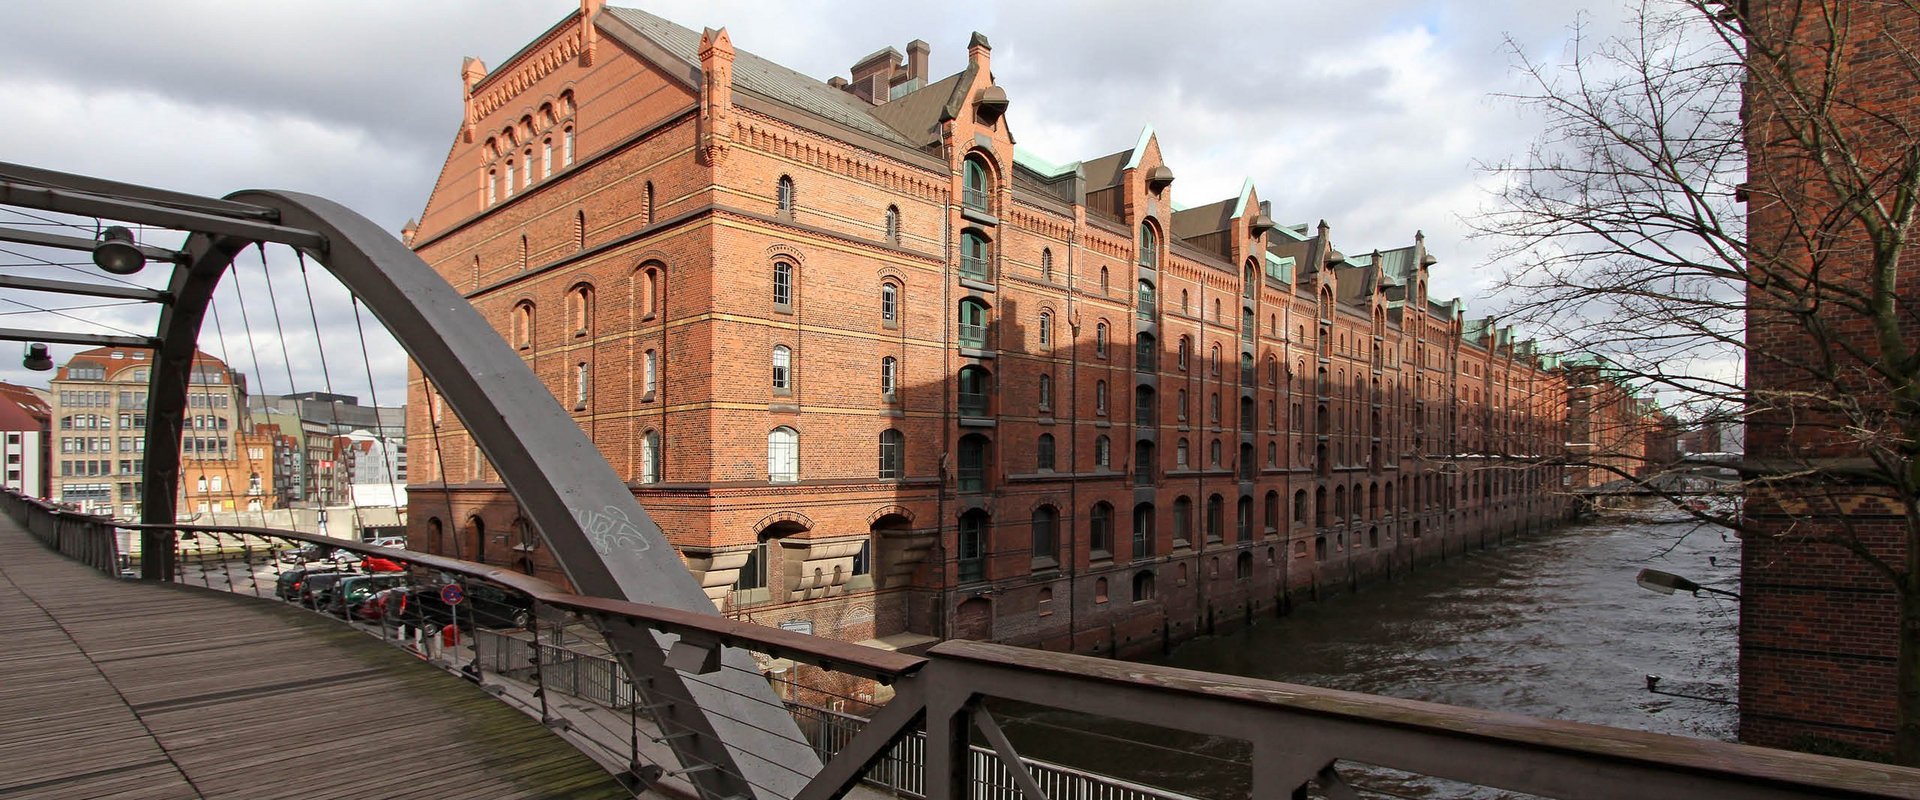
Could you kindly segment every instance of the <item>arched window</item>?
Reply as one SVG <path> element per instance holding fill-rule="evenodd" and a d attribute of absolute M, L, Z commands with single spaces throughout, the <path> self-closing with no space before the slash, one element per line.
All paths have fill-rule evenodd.
<path fill-rule="evenodd" d="M 1039 437 L 1036 444 L 1036 470 L 1042 472 L 1052 472 L 1055 468 L 1055 438 L 1050 434 L 1043 433 Z"/>
<path fill-rule="evenodd" d="M 1206 537 L 1208 542 L 1219 542 L 1223 540 L 1224 518 L 1224 498 L 1217 493 L 1210 496 L 1207 503 L 1206 518 Z"/>
<path fill-rule="evenodd" d="M 584 337 L 592 333 L 594 290 L 590 284 L 580 284 L 575 286 L 569 294 L 570 311 L 575 337 Z"/>
<path fill-rule="evenodd" d="M 798 480 L 798 472 L 799 460 L 797 431 L 790 427 L 782 426 L 774 429 L 768 434 L 768 468 L 769 480 L 775 482 L 790 482 Z"/>
<path fill-rule="evenodd" d="M 1052 395 L 1052 382 L 1050 374 L 1043 374 L 1038 377 L 1037 404 L 1038 409 L 1042 411 L 1050 411 Z"/>
<path fill-rule="evenodd" d="M 773 267 L 772 288 L 772 297 L 776 310 L 789 310 L 793 299 L 793 265 L 784 261 L 776 261 Z"/>
<path fill-rule="evenodd" d="M 1254 297 L 1256 284 L 1255 269 L 1250 261 L 1243 267 L 1243 297 L 1250 299 Z"/>
<path fill-rule="evenodd" d="M 649 430 L 644 433 L 642 440 L 640 478 L 641 483 L 649 484 L 660 482 L 661 478 L 661 439 L 659 433 L 653 430 Z"/>
<path fill-rule="evenodd" d="M 1100 501 L 1093 506 L 1089 515 L 1089 549 L 1095 554 L 1094 558 L 1111 558 L 1112 544 L 1113 506 L 1105 501 Z"/>
<path fill-rule="evenodd" d="M 643 188 L 643 225 L 650 225 L 656 222 L 656 205 L 654 185 L 651 181 L 647 181 Z"/>
<path fill-rule="evenodd" d="M 1108 267 L 1102 266 L 1100 272 L 1099 284 L 1100 294 L 1105 295 L 1110 292 L 1110 275 Z"/>
<path fill-rule="evenodd" d="M 958 390 L 959 412 L 964 417 L 986 417 L 990 415 L 991 399 L 991 373 L 985 368 L 978 365 L 969 365 L 961 368 L 958 374 L 957 386 Z"/>
<path fill-rule="evenodd" d="M 1276 533 L 1280 525 L 1281 509 L 1280 495 L 1277 491 L 1271 490 L 1265 495 L 1264 510 L 1264 524 L 1265 532 L 1270 535 Z"/>
<path fill-rule="evenodd" d="M 499 175 L 497 170 L 489 170 L 486 177 L 486 201 L 489 206 L 498 202 L 498 193 Z"/>
<path fill-rule="evenodd" d="M 1147 602 L 1155 597 L 1155 580 L 1153 570 L 1142 570 L 1134 575 L 1132 582 L 1132 596 L 1133 602 Z"/>
<path fill-rule="evenodd" d="M 1136 372 L 1151 373 L 1157 372 L 1158 366 L 1158 357 L 1157 342 L 1153 334 L 1143 332 L 1136 334 Z"/>
<path fill-rule="evenodd" d="M 1139 486 L 1150 486 L 1156 480 L 1158 463 L 1154 443 L 1150 440 L 1142 440 L 1136 441 L 1133 462 L 1135 477 L 1135 484 Z"/>
<path fill-rule="evenodd" d="M 1135 390 L 1134 396 L 1135 412 L 1135 424 L 1142 427 L 1150 427 L 1157 424 L 1157 399 L 1155 390 L 1151 387 L 1146 385 L 1138 385 Z"/>
<path fill-rule="evenodd" d="M 575 140 L 574 129 L 571 125 L 563 130 L 563 165 L 571 165 L 574 161 Z"/>
<path fill-rule="evenodd" d="M 1192 538 L 1193 518 L 1193 505 L 1190 498 L 1183 495 L 1176 499 L 1173 509 L 1173 536 L 1176 548 L 1188 546 Z"/>
<path fill-rule="evenodd" d="M 505 163 L 504 180 L 502 195 L 503 199 L 511 197 L 515 186 L 516 167 L 514 159 L 508 159 Z"/>
<path fill-rule="evenodd" d="M 884 232 L 887 241 L 897 243 L 900 237 L 900 213 L 897 206 L 889 205 L 885 214 Z"/>
<path fill-rule="evenodd" d="M 899 311 L 898 302 L 898 288 L 895 284 L 888 282 L 882 284 L 880 292 L 880 315 L 884 325 L 892 328 L 898 324 Z"/>
<path fill-rule="evenodd" d="M 779 214 L 786 216 L 792 216 L 795 206 L 795 188 L 793 179 L 789 176 L 783 175 L 778 179 L 777 188 L 777 210 Z"/>
<path fill-rule="evenodd" d="M 1095 353 L 1098 358 L 1107 358 L 1107 324 L 1103 321 L 1096 324 L 1095 333 Z"/>
<path fill-rule="evenodd" d="M 877 477 L 883 479 L 897 479 L 904 476 L 904 435 L 898 430 L 889 429 L 881 432 L 879 436 L 879 444 Z"/>
<path fill-rule="evenodd" d="M 553 142 L 551 137 L 543 139 L 542 146 L 542 172 L 543 176 L 550 176 L 553 171 Z"/>
<path fill-rule="evenodd" d="M 960 301 L 958 327 L 959 345 L 964 348 L 983 349 L 989 348 L 989 330 L 988 305 L 977 298 L 969 297 Z"/>
<path fill-rule="evenodd" d="M 1138 282 L 1137 313 L 1138 320 L 1152 321 L 1155 315 L 1156 303 L 1155 287 L 1151 281 L 1142 279 Z"/>
<path fill-rule="evenodd" d="M 1189 396 L 1186 388 L 1180 388 L 1177 393 L 1177 418 L 1182 421 L 1188 420 L 1189 412 Z"/>
<path fill-rule="evenodd" d="M 1178 439 L 1176 446 L 1176 466 L 1180 468 L 1185 468 L 1189 466 L 1190 460 L 1190 449 L 1189 442 L 1184 436 Z"/>
<path fill-rule="evenodd" d="M 590 381 L 590 369 L 588 363 L 584 361 L 576 362 L 574 379 L 575 389 L 575 401 L 574 406 L 575 410 L 585 410 L 591 392 Z"/>
<path fill-rule="evenodd" d="M 962 231 L 960 273 L 963 278 L 982 281 L 991 280 L 991 241 L 984 232 L 977 229 L 970 228 Z"/>
<path fill-rule="evenodd" d="M 1216 344 L 1211 347 L 1209 357 L 1209 369 L 1211 374 L 1216 377 L 1221 376 L 1221 350 L 1220 346 Z"/>
<path fill-rule="evenodd" d="M 1188 369 L 1191 356 L 1192 346 L 1192 340 L 1186 336 L 1182 336 L 1178 342 L 1177 357 L 1177 368 L 1184 372 Z"/>
<path fill-rule="evenodd" d="M 1293 511 L 1292 520 L 1295 525 L 1305 525 L 1308 515 L 1308 498 L 1307 493 L 1303 488 L 1294 492 L 1293 503 Z"/>
<path fill-rule="evenodd" d="M 639 311 L 642 319 L 647 319 L 656 315 L 659 311 L 661 304 L 661 271 L 653 266 L 642 270 L 638 283 L 639 297 Z"/>
<path fill-rule="evenodd" d="M 1108 469 L 1111 465 L 1111 442 L 1108 436 L 1100 435 L 1095 439 L 1094 456 L 1095 466 L 1099 469 Z"/>
<path fill-rule="evenodd" d="M 1139 241 L 1138 263 L 1142 266 L 1150 269 L 1157 268 L 1157 232 L 1150 223 L 1143 222 L 1140 226 Z"/>
<path fill-rule="evenodd" d="M 651 400 L 657 388 L 658 378 L 658 364 L 656 351 L 648 350 L 643 353 L 642 374 L 642 400 Z"/>
<path fill-rule="evenodd" d="M 1107 383 L 1103 379 L 1096 382 L 1094 397 L 1096 415 L 1103 416 L 1107 415 L 1108 398 Z"/>
<path fill-rule="evenodd" d="M 523 159 L 525 166 L 523 181 L 523 187 L 531 187 L 535 179 L 535 175 L 533 151 L 530 147 L 523 152 Z"/>
<path fill-rule="evenodd" d="M 1043 248 L 1041 256 L 1041 262 L 1042 278 L 1050 282 L 1054 280 L 1054 271 L 1053 257 L 1050 248 Z"/>
<path fill-rule="evenodd" d="M 772 351 L 771 363 L 772 369 L 772 388 L 777 393 L 786 393 L 791 391 L 793 381 L 791 349 L 784 345 L 776 345 Z"/>
<path fill-rule="evenodd" d="M 883 358 L 881 362 L 880 379 L 881 393 L 887 398 L 891 399 L 897 393 L 897 361 L 895 357 L 888 356 Z"/>
<path fill-rule="evenodd" d="M 991 176 L 985 160 L 976 155 L 968 155 L 963 162 L 963 206 L 985 213 L 991 213 Z"/>
<path fill-rule="evenodd" d="M 514 306 L 512 321 L 512 336 L 515 347 L 521 350 L 529 350 L 533 339 L 535 306 L 530 302 L 524 301 Z"/>
<path fill-rule="evenodd" d="M 1039 315 L 1037 330 L 1037 342 L 1042 347 L 1047 347 L 1051 345 L 1052 325 L 1052 314 L 1048 311 L 1042 311 Z"/>
<path fill-rule="evenodd" d="M 586 229 L 584 211 L 577 211 L 574 224 L 574 231 L 576 243 L 576 249 L 584 249 L 586 246 Z"/>
<path fill-rule="evenodd" d="M 961 516 L 958 527 L 958 580 L 962 582 L 973 582 L 985 579 L 985 567 L 987 556 L 989 517 L 983 509 L 971 509 Z"/>
<path fill-rule="evenodd" d="M 1034 560 L 1046 559 L 1050 561 L 1057 560 L 1059 538 L 1058 534 L 1059 516 L 1057 509 L 1050 505 L 1044 505 L 1034 510 L 1032 521 L 1031 550 Z"/>

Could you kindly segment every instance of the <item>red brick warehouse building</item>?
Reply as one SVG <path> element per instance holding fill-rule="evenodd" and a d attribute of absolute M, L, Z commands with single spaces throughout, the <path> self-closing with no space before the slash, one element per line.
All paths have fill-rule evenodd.
<path fill-rule="evenodd" d="M 1283 604 L 1289 595 L 1348 585 L 1562 518 L 1560 467 L 1566 383 L 1527 342 L 1426 294 L 1432 258 L 1418 234 L 1409 246 L 1348 256 L 1333 247 L 1327 225 L 1276 226 L 1250 181 L 1238 195 L 1184 209 L 1174 204 L 1174 174 L 1150 129 L 1130 149 L 1060 167 L 1015 150 L 1009 92 L 993 82 L 989 41 L 975 34 L 962 72 L 932 81 L 924 41 L 867 56 L 844 78 L 821 82 L 735 48 L 725 30 L 696 32 L 646 13 L 588 2 L 495 69 L 465 66 L 466 116 L 410 243 L 496 324 L 631 484 L 719 607 L 740 617 L 852 640 L 967 636 L 1094 653 L 1152 646 Z M 409 424 L 414 540 L 447 553 L 551 573 L 552 564 L 452 415 L 444 415 L 415 371 Z"/>

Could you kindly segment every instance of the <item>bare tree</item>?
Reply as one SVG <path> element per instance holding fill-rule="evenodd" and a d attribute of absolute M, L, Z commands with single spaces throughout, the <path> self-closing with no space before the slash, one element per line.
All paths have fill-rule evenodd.
<path fill-rule="evenodd" d="M 1743 532 L 1749 582 L 1755 567 L 1799 569 L 1828 581 L 1870 581 L 1894 620 L 1874 634 L 1897 639 L 1893 684 L 1878 691 L 1878 702 L 1894 707 L 1896 760 L 1920 765 L 1920 352 L 1907 255 L 1920 193 L 1920 15 L 1915 0 L 1676 0 L 1643 3 L 1627 33 L 1595 39 L 1580 25 L 1565 63 L 1535 59 L 1512 48 L 1531 88 L 1513 98 L 1548 121 L 1546 132 L 1524 159 L 1490 168 L 1502 179 L 1496 210 L 1478 221 L 1480 230 L 1505 242 L 1508 296 L 1524 298 L 1510 313 L 1569 351 L 1596 354 L 1685 420 L 1745 422 L 1747 458 L 1738 465 L 1746 502 L 1738 514 L 1704 515 Z"/>

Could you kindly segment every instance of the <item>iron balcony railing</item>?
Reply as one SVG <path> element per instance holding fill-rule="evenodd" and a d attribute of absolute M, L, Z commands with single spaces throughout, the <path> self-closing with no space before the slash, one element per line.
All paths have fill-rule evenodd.
<path fill-rule="evenodd" d="M 959 327 L 959 343 L 961 347 L 977 349 L 987 349 L 989 340 L 988 334 L 989 328 L 987 324 L 960 322 Z"/>
<path fill-rule="evenodd" d="M 989 415 L 990 403 L 988 394 L 984 392 L 959 391 L 958 396 L 958 409 L 961 416 L 966 417 L 985 417 Z"/>
<path fill-rule="evenodd" d="M 520 620 L 548 635 L 553 619 L 573 619 L 600 629 L 635 627 L 674 643 L 657 652 L 618 654 L 620 658 L 660 659 L 687 678 L 716 679 L 729 668 L 722 655 L 746 651 L 807 666 L 821 681 L 789 686 L 787 701 L 817 705 L 860 686 L 891 685 L 892 697 L 865 719 L 837 718 L 828 749 L 817 734 L 802 752 L 825 754 L 824 765 L 792 764 L 807 773 L 792 800 L 839 799 L 870 780 L 928 800 L 1019 797 L 1159 799 L 1179 796 L 1106 777 L 1055 784 L 1046 765 L 1022 756 L 1000 722 L 1016 707 L 1118 720 L 1126 728 L 1176 730 L 1241 744 L 1247 754 L 1248 797 L 1400 796 L 1365 785 L 1374 769 L 1399 771 L 1441 782 L 1435 797 L 1510 792 L 1553 798 L 1920 798 L 1920 770 L 1894 766 L 1181 669 L 961 640 L 945 641 L 916 657 L 698 612 L 574 594 L 505 567 L 292 531 L 228 526 L 131 524 L 72 512 L 8 491 L 0 496 L 0 508 L 48 546 L 112 575 L 125 568 L 119 543 L 127 531 L 171 532 L 176 566 L 171 581 L 271 598 L 285 569 L 306 569 L 282 561 L 289 545 L 309 545 L 362 559 L 377 555 L 435 580 L 520 598 L 533 612 Z M 648 688 L 604 682 L 613 672 L 515 636 L 524 644 L 493 642 L 471 658 L 454 650 L 462 672 L 486 685 L 519 674 L 554 687 L 615 700 L 622 687 L 633 693 L 633 774 L 650 783 L 723 767 L 695 755 L 751 746 L 751 741 L 721 741 L 713 731 L 676 725 L 676 698 L 649 696 Z M 700 740 L 672 771 L 641 763 L 641 741 Z M 740 694 L 731 708 L 745 707 L 754 699 Z M 547 691 L 533 693 L 545 713 Z M 641 709 L 660 719 L 641 723 Z"/>
<path fill-rule="evenodd" d="M 989 194 L 986 190 L 976 187 L 964 187 L 962 197 L 963 206 L 984 213 L 990 212 Z"/>
<path fill-rule="evenodd" d="M 980 281 L 990 281 L 990 269 L 988 260 L 985 256 L 967 255 L 962 255 L 960 261 L 960 274 L 964 278 Z"/>

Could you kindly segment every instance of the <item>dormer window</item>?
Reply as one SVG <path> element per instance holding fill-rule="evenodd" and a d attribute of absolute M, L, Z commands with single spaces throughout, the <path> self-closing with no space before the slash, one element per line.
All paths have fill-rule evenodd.
<path fill-rule="evenodd" d="M 984 213 L 990 213 L 991 183 L 989 171 L 983 159 L 970 155 L 964 161 L 963 206 Z"/>

